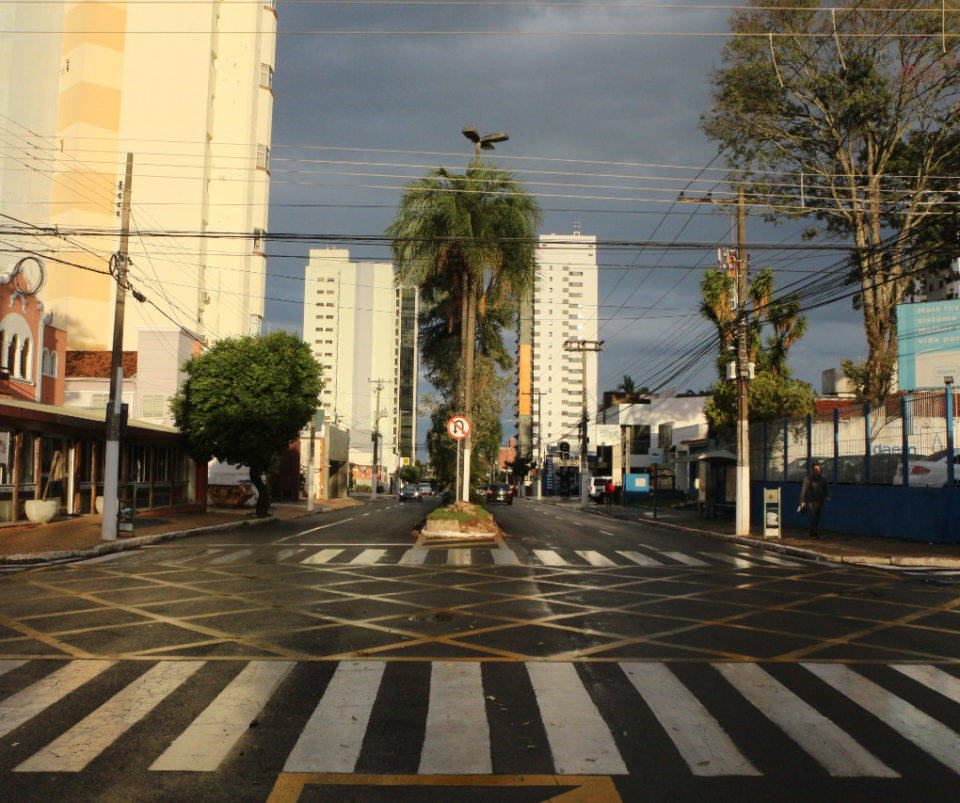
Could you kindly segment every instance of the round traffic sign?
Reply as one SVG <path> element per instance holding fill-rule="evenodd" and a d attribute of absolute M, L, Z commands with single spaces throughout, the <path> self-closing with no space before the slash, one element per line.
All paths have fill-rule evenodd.
<path fill-rule="evenodd" d="M 471 423 L 466 417 L 457 415 L 450 418 L 447 425 L 448 433 L 455 439 L 464 439 L 470 434 L 471 428 Z"/>

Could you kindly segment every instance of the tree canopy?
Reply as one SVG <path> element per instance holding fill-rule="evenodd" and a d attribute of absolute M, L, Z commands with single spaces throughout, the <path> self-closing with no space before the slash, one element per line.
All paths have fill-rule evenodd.
<path fill-rule="evenodd" d="M 732 39 L 725 49 L 722 67 L 714 73 L 713 106 L 701 122 L 735 170 L 732 180 L 748 187 L 752 203 L 766 203 L 776 214 L 817 217 L 833 232 L 852 238 L 852 279 L 859 287 L 855 303 L 862 312 L 868 352 L 864 366 L 865 395 L 879 401 L 889 393 L 897 353 L 896 310 L 911 277 L 923 265 L 929 249 L 914 247 L 947 192 L 954 192 L 960 155 L 960 69 L 960 22 L 956 0 L 917 0 L 876 3 L 842 0 L 831 9 L 811 0 L 749 0 L 749 6 L 736 12 L 731 21 Z"/>
<path fill-rule="evenodd" d="M 275 332 L 263 337 L 244 337 L 219 340 L 206 352 L 188 361 L 184 368 L 187 378 L 171 403 L 176 425 L 185 434 L 190 453 L 197 460 L 206 461 L 212 458 L 249 468 L 250 478 L 258 491 L 257 514 L 266 516 L 271 500 L 262 476 L 272 469 L 290 443 L 297 439 L 317 409 L 322 384 L 319 365 L 307 345 L 296 336 L 285 332 Z"/>
<path fill-rule="evenodd" d="M 421 331 L 441 348 L 424 347 L 424 359 L 430 379 L 444 396 L 443 411 L 478 418 L 474 405 L 475 358 L 480 354 L 490 359 L 485 371 L 495 364 L 504 365 L 502 340 L 490 336 L 497 310 L 508 310 L 513 317 L 517 299 L 532 290 L 535 275 L 534 236 L 541 215 L 533 198 L 525 193 L 508 171 L 482 164 L 478 156 L 461 175 L 440 168 L 408 185 L 387 235 L 391 238 L 398 283 L 417 285 L 421 291 L 426 314 L 421 317 Z M 468 444 L 483 437 L 480 421 L 476 419 Z M 442 326 L 448 336 L 457 336 L 459 348 L 454 351 L 444 339 Z M 479 418 L 487 418 L 489 410 L 481 410 Z"/>

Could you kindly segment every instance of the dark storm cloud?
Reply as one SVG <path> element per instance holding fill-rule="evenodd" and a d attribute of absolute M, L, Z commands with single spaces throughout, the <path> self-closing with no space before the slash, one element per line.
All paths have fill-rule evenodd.
<path fill-rule="evenodd" d="M 601 240 L 729 242 L 729 217 L 718 210 L 671 203 L 681 189 L 702 194 L 723 177 L 721 160 L 699 177 L 705 181 L 687 186 L 716 155 L 715 147 L 698 129 L 699 117 L 710 104 L 710 71 L 719 64 L 725 39 L 669 36 L 671 32 L 724 31 L 728 11 L 637 8 L 502 6 L 288 6 L 281 2 L 276 70 L 270 231 L 378 235 L 389 225 L 404 182 L 440 164 L 460 171 L 473 153 L 459 131 L 473 124 L 483 133 L 506 130 L 511 138 L 486 158 L 514 171 L 545 208 L 542 232 L 570 233 L 575 224 Z M 680 356 L 711 331 L 695 317 L 703 268 L 715 265 L 715 251 L 679 252 L 640 248 L 601 253 L 600 304 L 601 337 L 607 340 L 600 370 L 602 383 L 618 382 L 627 369 L 639 378 L 668 364 L 671 346 Z M 819 372 L 862 350 L 862 333 L 846 301 L 817 314 L 817 326 L 792 352 L 797 375 L 819 385 Z M 269 297 L 297 297 L 303 282 L 278 277 L 302 274 L 307 247 L 278 246 L 271 251 L 299 258 L 272 259 Z M 302 35 L 317 30 L 554 32 L 558 35 Z M 270 301 L 267 315 L 273 325 L 298 329 L 303 315 L 299 304 Z M 780 242 L 796 235 L 794 229 L 770 227 L 751 217 L 747 240 Z M 681 387 L 704 387 L 713 380 L 713 359 L 707 359 L 699 373 L 681 379 Z M 560 32 L 657 31 L 659 36 L 562 36 Z M 389 261 L 386 247 L 351 247 L 355 257 Z M 549 176 L 534 171 L 607 174 L 603 177 Z M 385 162 L 381 165 L 346 165 L 350 162 Z M 375 153 L 374 149 L 425 153 Z M 824 332 L 843 332 L 842 340 Z"/>

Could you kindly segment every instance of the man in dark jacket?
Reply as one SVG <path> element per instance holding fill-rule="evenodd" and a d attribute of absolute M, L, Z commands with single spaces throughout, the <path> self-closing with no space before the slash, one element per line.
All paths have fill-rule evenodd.
<path fill-rule="evenodd" d="M 821 474 L 821 465 L 816 461 L 811 468 L 812 473 L 805 479 L 802 487 L 800 501 L 805 505 L 810 517 L 810 538 L 819 539 L 818 529 L 823 503 L 830 500 L 828 481 Z"/>

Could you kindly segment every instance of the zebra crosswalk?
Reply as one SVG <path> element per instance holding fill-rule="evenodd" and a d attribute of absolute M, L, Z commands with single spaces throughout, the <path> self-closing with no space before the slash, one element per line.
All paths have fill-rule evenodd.
<path fill-rule="evenodd" d="M 886 779 L 910 777 L 917 759 L 907 750 L 882 749 L 891 737 L 923 755 L 951 773 L 960 774 L 960 680 L 958 669 L 922 664 L 857 665 L 806 662 L 790 667 L 752 663 L 712 663 L 699 675 L 665 662 L 583 663 L 418 662 L 420 674 L 405 672 L 410 664 L 372 660 L 325 663 L 259 660 L 237 663 L 226 672 L 223 662 L 171 660 L 132 665 L 114 660 L 74 660 L 51 667 L 51 661 L 0 660 L 0 773 L 82 773 L 118 740 L 143 739 L 126 747 L 144 756 L 150 773 L 180 772 L 215 773 L 261 754 L 256 740 L 265 737 L 249 723 L 297 710 L 303 714 L 281 723 L 290 732 L 275 769 L 288 773 L 355 773 L 374 755 L 387 774 L 410 772 L 407 766 L 392 766 L 384 732 L 371 724 L 388 716 L 402 684 L 417 676 L 428 688 L 421 709 L 395 721 L 405 728 L 402 738 L 413 746 L 419 775 L 491 775 L 518 771 L 515 753 L 508 768 L 501 766 L 518 732 L 531 743 L 529 772 L 559 775 L 635 775 L 658 770 L 652 757 L 671 753 L 692 777 L 777 776 L 798 762 L 814 762 L 826 777 Z M 170 701 L 193 679 L 206 675 L 196 702 Z M 752 739 L 739 722 L 746 706 L 756 710 Z M 507 722 L 498 712 L 513 707 L 527 720 Z M 163 740 L 145 736 L 162 729 Z"/>
<path fill-rule="evenodd" d="M 807 563 L 770 554 L 742 550 L 726 552 L 704 550 L 687 553 L 674 550 L 658 550 L 648 546 L 628 550 L 612 549 L 535 548 L 519 551 L 502 544 L 471 547 L 459 543 L 454 547 L 336 545 L 301 547 L 284 544 L 282 548 L 212 547 L 159 557 L 156 552 L 116 553 L 86 561 L 100 563 L 117 561 L 136 562 L 155 560 L 178 565 L 223 567 L 258 562 L 297 564 L 308 566 L 340 565 L 357 566 L 464 566 L 525 565 L 566 568 L 608 568 L 625 567 L 678 568 L 732 567 L 737 568 L 782 567 L 793 568 L 806 567 Z"/>

